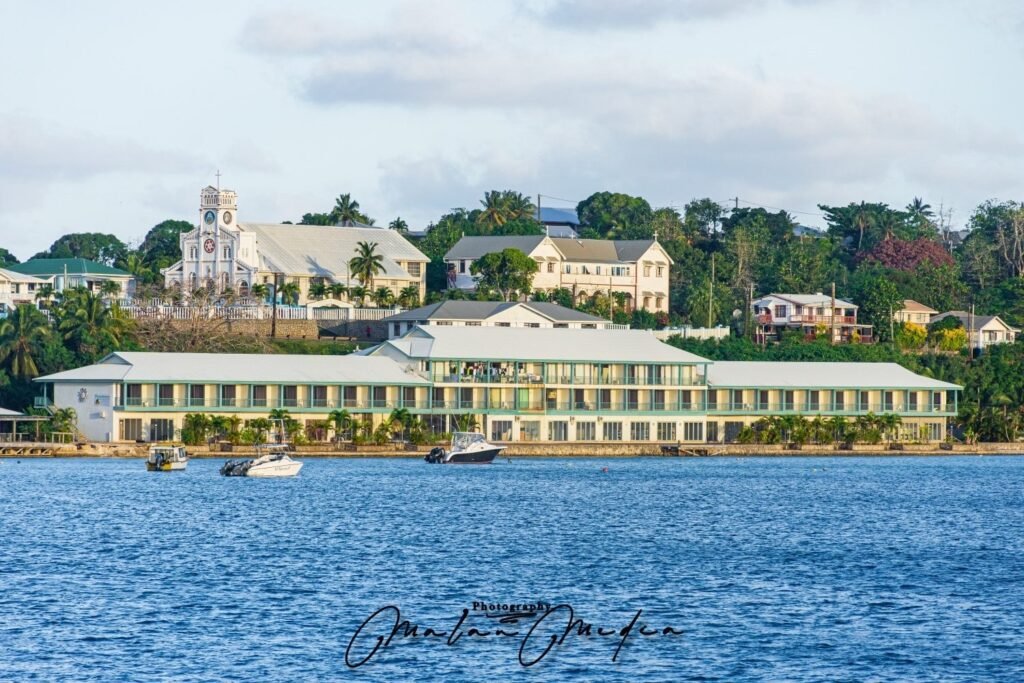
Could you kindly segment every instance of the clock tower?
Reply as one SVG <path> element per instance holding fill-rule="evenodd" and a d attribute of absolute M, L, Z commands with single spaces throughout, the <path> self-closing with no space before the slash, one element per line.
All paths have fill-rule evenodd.
<path fill-rule="evenodd" d="M 198 250 L 195 273 L 195 280 L 199 285 L 208 287 L 212 284 L 214 290 L 221 290 L 233 284 L 234 258 L 236 253 L 237 231 L 235 226 L 237 209 L 237 194 L 233 191 L 207 186 L 201 191 L 200 208 L 200 219 L 198 235 Z"/>

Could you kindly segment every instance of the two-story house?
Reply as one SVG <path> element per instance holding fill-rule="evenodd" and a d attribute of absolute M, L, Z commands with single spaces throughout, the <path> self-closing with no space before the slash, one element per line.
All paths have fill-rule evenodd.
<path fill-rule="evenodd" d="M 44 284 L 48 284 L 49 280 L 43 279 L 9 270 L 5 268 L 0 268 L 0 316 L 5 316 L 14 308 L 22 304 L 36 304 L 36 294 Z"/>
<path fill-rule="evenodd" d="M 836 342 L 860 341 L 865 343 L 872 341 L 872 325 L 858 324 L 857 319 L 858 306 L 850 302 L 819 293 L 813 294 L 785 294 L 771 293 L 752 302 L 758 342 L 778 341 L 785 330 L 797 330 L 809 337 L 822 335 L 829 336 Z"/>
<path fill-rule="evenodd" d="M 449 288 L 472 289 L 476 288 L 476 279 L 471 272 L 472 263 L 486 254 L 498 252 L 508 248 L 518 249 L 537 261 L 539 267 L 533 282 L 533 291 L 551 291 L 562 288 L 570 290 L 577 301 L 583 301 L 599 293 L 621 293 L 625 296 L 626 310 L 642 309 L 653 312 L 669 312 L 669 270 L 673 261 L 657 240 L 602 240 L 557 238 L 544 235 L 499 237 L 479 236 L 463 237 L 445 255 Z"/>
<path fill-rule="evenodd" d="M 920 325 L 928 325 L 931 321 L 932 317 L 939 312 L 914 300 L 905 299 L 901 309 L 894 312 L 894 321 L 898 323 L 912 323 Z"/>
<path fill-rule="evenodd" d="M 955 310 L 936 315 L 931 319 L 931 323 L 937 323 L 950 318 L 958 319 L 962 327 L 969 330 L 969 343 L 972 349 L 982 350 L 991 345 L 1014 342 L 1020 330 L 1012 327 L 996 315 L 972 315 L 965 311 Z"/>

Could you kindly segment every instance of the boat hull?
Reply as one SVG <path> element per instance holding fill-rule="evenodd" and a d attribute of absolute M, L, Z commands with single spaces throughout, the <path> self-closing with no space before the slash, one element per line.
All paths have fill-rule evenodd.
<path fill-rule="evenodd" d="M 304 464 L 296 461 L 289 462 L 274 462 L 253 466 L 247 471 L 245 476 L 259 478 L 291 477 L 297 475 Z"/>
<path fill-rule="evenodd" d="M 491 463 L 494 459 L 504 448 L 502 447 L 496 447 L 494 448 L 469 452 L 461 452 L 452 454 L 445 462 L 445 464 L 484 464 Z"/>
<path fill-rule="evenodd" d="M 163 472 L 172 471 L 180 471 L 185 470 L 187 466 L 187 462 L 174 462 L 159 464 L 147 462 L 147 471 L 159 471 Z"/>

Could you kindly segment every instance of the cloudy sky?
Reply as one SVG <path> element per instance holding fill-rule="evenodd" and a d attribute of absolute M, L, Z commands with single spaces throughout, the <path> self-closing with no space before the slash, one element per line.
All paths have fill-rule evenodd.
<path fill-rule="evenodd" d="M 380 224 L 400 215 L 418 230 L 451 207 L 475 206 L 485 189 L 508 188 L 575 201 L 602 189 L 642 195 L 659 207 L 708 196 L 814 213 L 816 204 L 872 200 L 903 206 L 915 195 L 952 208 L 959 223 L 985 198 L 1023 199 L 1024 7 L 1013 0 L 631 0 L 381 1 L 302 0 L 147 3 L 143 2 L 0 2 L 0 244 L 25 259 L 68 231 L 109 231 L 130 242 L 167 217 L 196 221 L 199 189 L 223 173 L 223 185 L 240 192 L 240 220 L 296 220 L 303 212 L 329 209 L 336 194 L 350 191 Z M 821 224 L 815 215 L 795 214 L 806 224 Z"/>

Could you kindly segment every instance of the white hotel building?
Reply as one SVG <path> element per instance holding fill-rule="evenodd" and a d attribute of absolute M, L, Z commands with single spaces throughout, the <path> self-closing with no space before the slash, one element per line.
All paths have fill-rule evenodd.
<path fill-rule="evenodd" d="M 767 415 L 843 416 L 850 419 L 869 413 L 897 413 L 911 437 L 937 442 L 945 437 L 947 418 L 956 414 L 959 386 L 915 374 L 893 363 L 713 362 L 658 341 L 650 332 L 633 330 L 429 326 L 413 328 L 403 336 L 350 356 L 257 355 L 117 352 L 90 366 L 38 378 L 44 389 L 38 405 L 75 408 L 79 430 L 89 441 L 163 441 L 179 436 L 185 414 L 199 412 L 253 419 L 281 407 L 314 430 L 333 409 L 345 409 L 358 421 L 379 424 L 396 408 L 405 408 L 439 432 L 453 430 L 456 417 L 470 415 L 487 438 L 503 442 L 531 441 L 716 443 L 734 441 L 742 428 Z"/>

